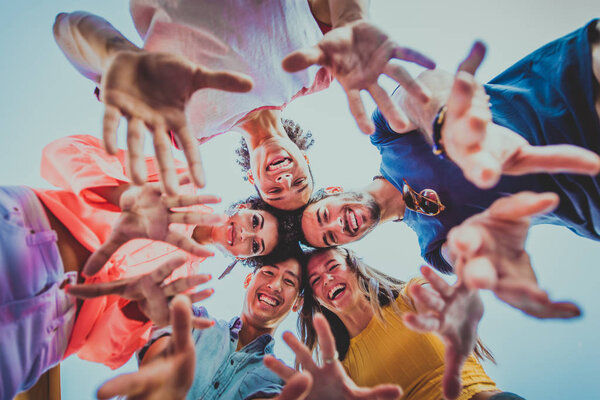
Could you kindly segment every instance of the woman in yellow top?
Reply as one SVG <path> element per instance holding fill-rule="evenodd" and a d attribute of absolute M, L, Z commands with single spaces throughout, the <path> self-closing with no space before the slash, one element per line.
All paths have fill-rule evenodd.
<path fill-rule="evenodd" d="M 422 306 L 429 311 L 434 301 L 428 301 L 413 286 L 388 276 L 370 267 L 348 250 L 343 248 L 333 248 L 310 253 L 305 271 L 308 281 L 300 323 L 302 339 L 311 351 L 318 345 L 312 320 L 315 312 L 322 311 L 328 320 L 334 334 L 339 357 L 345 369 L 357 385 L 370 387 L 384 383 L 393 383 L 401 386 L 404 392 L 403 399 L 436 400 L 443 398 L 442 383 L 444 379 L 444 393 L 447 398 L 457 398 L 461 400 L 523 399 L 513 394 L 500 392 L 473 355 L 468 355 L 465 360 L 449 361 L 455 370 L 444 376 L 444 358 L 446 349 L 441 339 L 433 333 L 418 333 L 408 328 L 403 320 L 403 315 L 410 316 L 406 321 L 418 326 L 418 318 L 413 313 Z M 479 298 L 476 304 L 466 297 L 473 295 L 465 292 L 464 296 L 457 298 L 463 304 L 474 304 L 475 309 L 470 309 L 480 320 L 483 310 Z M 491 355 L 480 346 L 475 352 L 480 358 L 483 353 L 491 359 Z M 407 294 L 407 286 L 416 296 L 415 303 Z M 444 336 L 446 332 L 440 327 L 432 327 Z M 450 355 L 460 354 L 460 349 L 454 348 Z M 425 275 L 430 278 L 432 270 L 424 270 Z M 443 295 L 434 300 L 443 302 Z M 447 343 L 457 342 L 444 337 Z M 460 366 L 465 361 L 461 371 Z"/>

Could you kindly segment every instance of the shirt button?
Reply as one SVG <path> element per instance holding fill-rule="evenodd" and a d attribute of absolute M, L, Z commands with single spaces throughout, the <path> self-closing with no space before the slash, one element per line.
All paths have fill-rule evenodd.
<path fill-rule="evenodd" d="M 218 389 L 219 385 L 219 383 L 217 380 L 215 383 L 214 381 L 213 387 L 214 385 L 214 389 Z"/>
<path fill-rule="evenodd" d="M 232 360 L 230 360 L 230 364 L 233 365 L 234 363 L 234 361 Z"/>

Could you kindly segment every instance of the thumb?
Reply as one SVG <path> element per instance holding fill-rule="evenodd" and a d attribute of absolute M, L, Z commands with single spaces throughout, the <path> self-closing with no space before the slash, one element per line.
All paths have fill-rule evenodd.
<path fill-rule="evenodd" d="M 297 50 L 291 53 L 282 60 L 282 66 L 284 70 L 291 73 L 303 70 L 314 64 L 323 64 L 324 54 L 322 50 L 317 46 L 316 46 L 306 48 Z"/>
<path fill-rule="evenodd" d="M 193 90 L 196 91 L 205 88 L 210 88 L 233 92 L 247 92 L 251 90 L 253 86 L 253 81 L 251 77 L 245 74 L 226 70 L 214 71 L 201 67 L 197 67 L 193 80 Z"/>

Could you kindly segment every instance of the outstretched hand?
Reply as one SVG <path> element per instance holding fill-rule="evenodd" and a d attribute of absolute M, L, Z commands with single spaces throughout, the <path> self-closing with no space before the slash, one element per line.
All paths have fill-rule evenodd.
<path fill-rule="evenodd" d="M 173 334 L 170 338 L 170 342 L 165 357 L 157 357 L 148 363 L 141 366 L 138 372 L 118 376 L 105 383 L 99 388 L 97 395 L 99 399 L 108 399 L 118 396 L 124 396 L 128 399 L 162 400 L 166 399 L 175 400 L 185 399 L 194 379 L 195 361 L 195 350 L 192 334 L 191 303 L 187 297 L 179 295 L 172 300 L 171 322 L 173 329 Z"/>
<path fill-rule="evenodd" d="M 174 223 L 187 224 L 210 225 L 222 223 L 224 219 L 224 215 L 210 214 L 203 214 L 187 211 L 173 211 L 172 208 L 185 207 L 194 205 L 220 202 L 220 198 L 212 195 L 181 195 L 169 197 L 162 195 L 160 184 L 155 181 L 138 186 L 131 186 L 120 197 L 121 214 L 115 225 L 109 238 L 90 256 L 83 269 L 84 274 L 90 276 L 98 272 L 118 249 L 122 245 L 130 240 L 138 238 L 157 240 L 169 243 L 196 256 L 202 257 L 213 256 L 212 252 L 200 245 L 191 238 L 177 232 L 169 226 Z M 182 178 L 182 184 L 186 178 Z"/>
<path fill-rule="evenodd" d="M 198 187 L 204 187 L 204 176 L 197 141 L 189 130 L 184 108 L 194 92 L 205 87 L 234 92 L 247 92 L 252 88 L 253 82 L 247 75 L 229 71 L 213 71 L 195 64 L 182 57 L 173 54 L 142 51 L 121 51 L 111 60 L 102 76 L 101 99 L 105 104 L 105 110 L 103 122 L 103 133 L 105 148 L 109 154 L 117 153 L 116 132 L 122 115 L 128 120 L 127 139 L 130 170 L 133 183 L 142 184 L 146 179 L 146 168 L 143 154 L 145 130 L 149 130 L 153 137 L 156 155 L 165 192 L 169 195 L 176 195 L 177 187 L 177 178 L 168 131 L 172 132 L 178 140 L 187 158 L 192 179 Z"/>
<path fill-rule="evenodd" d="M 483 315 L 483 304 L 476 290 L 470 289 L 463 284 L 459 282 L 452 286 L 447 283 L 429 267 L 423 265 L 421 272 L 431 287 L 423 286 L 419 284 L 411 284 L 408 289 L 416 305 L 417 313 L 406 313 L 403 318 L 408 327 L 419 332 L 434 332 L 440 335 L 445 343 L 445 366 L 442 386 L 445 398 L 454 399 L 458 397 L 461 391 L 461 370 L 465 362 L 475 347 L 477 339 L 477 327 Z"/>
<path fill-rule="evenodd" d="M 573 173 L 595 175 L 600 172 L 600 157 L 591 151 L 572 145 L 558 145 L 532 146 L 521 136 L 515 132 L 493 123 L 488 97 L 482 85 L 475 80 L 474 75 L 484 58 L 486 49 L 484 44 L 476 42 L 465 60 L 460 64 L 448 99 L 445 120 L 442 130 L 442 142 L 447 154 L 462 170 L 466 178 L 480 188 L 490 188 L 496 184 L 502 174 L 517 175 L 536 173 Z"/>
<path fill-rule="evenodd" d="M 558 206 L 559 198 L 553 193 L 520 192 L 514 195 L 496 200 L 488 209 L 469 218 L 449 232 L 446 245 L 454 262 L 455 271 L 461 281 L 471 288 L 492 290 L 498 298 L 529 315 L 539 318 L 572 318 L 580 315 L 580 309 L 572 302 L 554 302 L 549 299 L 548 294 L 539 287 L 529 256 L 524 249 L 524 246 L 532 216 L 548 213 Z"/>
<path fill-rule="evenodd" d="M 394 58 L 415 63 L 428 68 L 434 68 L 435 64 L 431 59 L 412 49 L 400 46 L 390 39 L 387 34 L 369 21 L 359 20 L 333 29 L 315 46 L 295 51 L 285 57 L 282 63 L 284 69 L 289 72 L 296 72 L 315 64 L 323 66 L 339 81 L 347 95 L 351 112 L 363 133 L 372 134 L 374 130 L 373 123 L 367 114 L 360 96 L 361 89 L 368 91 L 393 129 L 400 131 L 410 124 L 408 118 L 391 100 L 388 94 L 377 82 L 380 74 L 384 74 L 395 80 L 411 94 L 425 101 L 429 98 L 424 88 L 410 76 L 404 68 L 391 62 Z"/>
<path fill-rule="evenodd" d="M 168 260 L 151 272 L 140 276 L 113 281 L 100 283 L 71 285 L 67 289 L 68 293 L 79 298 L 86 299 L 109 295 L 117 295 L 123 298 L 137 302 L 140 311 L 157 326 L 164 326 L 168 324 L 170 319 L 169 304 L 169 298 L 205 283 L 211 279 L 210 275 L 204 274 L 194 275 L 177 279 L 167 284 L 162 283 L 174 270 L 185 262 L 187 258 L 179 256 Z M 206 299 L 214 293 L 214 289 L 205 289 L 187 295 L 192 303 Z M 212 320 L 194 316 L 193 323 L 195 328 L 204 329 L 212 326 Z"/>
<path fill-rule="evenodd" d="M 402 390 L 398 386 L 390 384 L 379 385 L 372 388 L 362 388 L 357 386 L 347 374 L 337 356 L 335 348 L 335 340 L 325 317 L 320 314 L 316 314 L 313 320 L 324 362 L 322 366 L 318 366 L 314 361 L 310 350 L 303 344 L 290 332 L 285 332 L 283 336 L 285 342 L 294 352 L 304 371 L 310 373 L 313 382 L 311 390 L 306 399 L 399 399 L 402 394 Z M 265 356 L 264 361 L 265 365 L 287 382 L 286 386 L 298 377 L 301 373 L 287 366 L 272 356 Z"/>

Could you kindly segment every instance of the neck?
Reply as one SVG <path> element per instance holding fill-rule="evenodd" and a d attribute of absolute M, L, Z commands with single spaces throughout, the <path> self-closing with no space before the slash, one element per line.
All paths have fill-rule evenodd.
<path fill-rule="evenodd" d="M 239 126 L 243 131 L 242 133 L 246 141 L 250 151 L 255 149 L 269 139 L 278 138 L 288 139 L 288 136 L 285 131 L 281 122 L 281 112 L 278 110 L 260 110 L 250 113 Z"/>
<path fill-rule="evenodd" d="M 351 338 L 355 337 L 363 331 L 368 326 L 374 315 L 374 311 L 366 298 L 361 297 L 361 301 L 352 308 L 341 313 L 336 313 L 347 329 Z"/>
<path fill-rule="evenodd" d="M 255 324 L 253 324 L 253 321 L 249 320 L 243 312 L 241 316 L 242 323 L 242 327 L 239 333 L 238 345 L 236 350 L 239 350 L 257 338 L 265 334 L 271 334 L 275 331 L 276 327 L 267 327 Z"/>
<path fill-rule="evenodd" d="M 381 211 L 381 217 L 380 222 L 384 222 L 400 218 L 403 218 L 405 210 L 405 206 L 402 194 L 395 186 L 385 179 L 374 179 L 365 189 L 365 191 L 371 194 L 380 207 Z"/>

